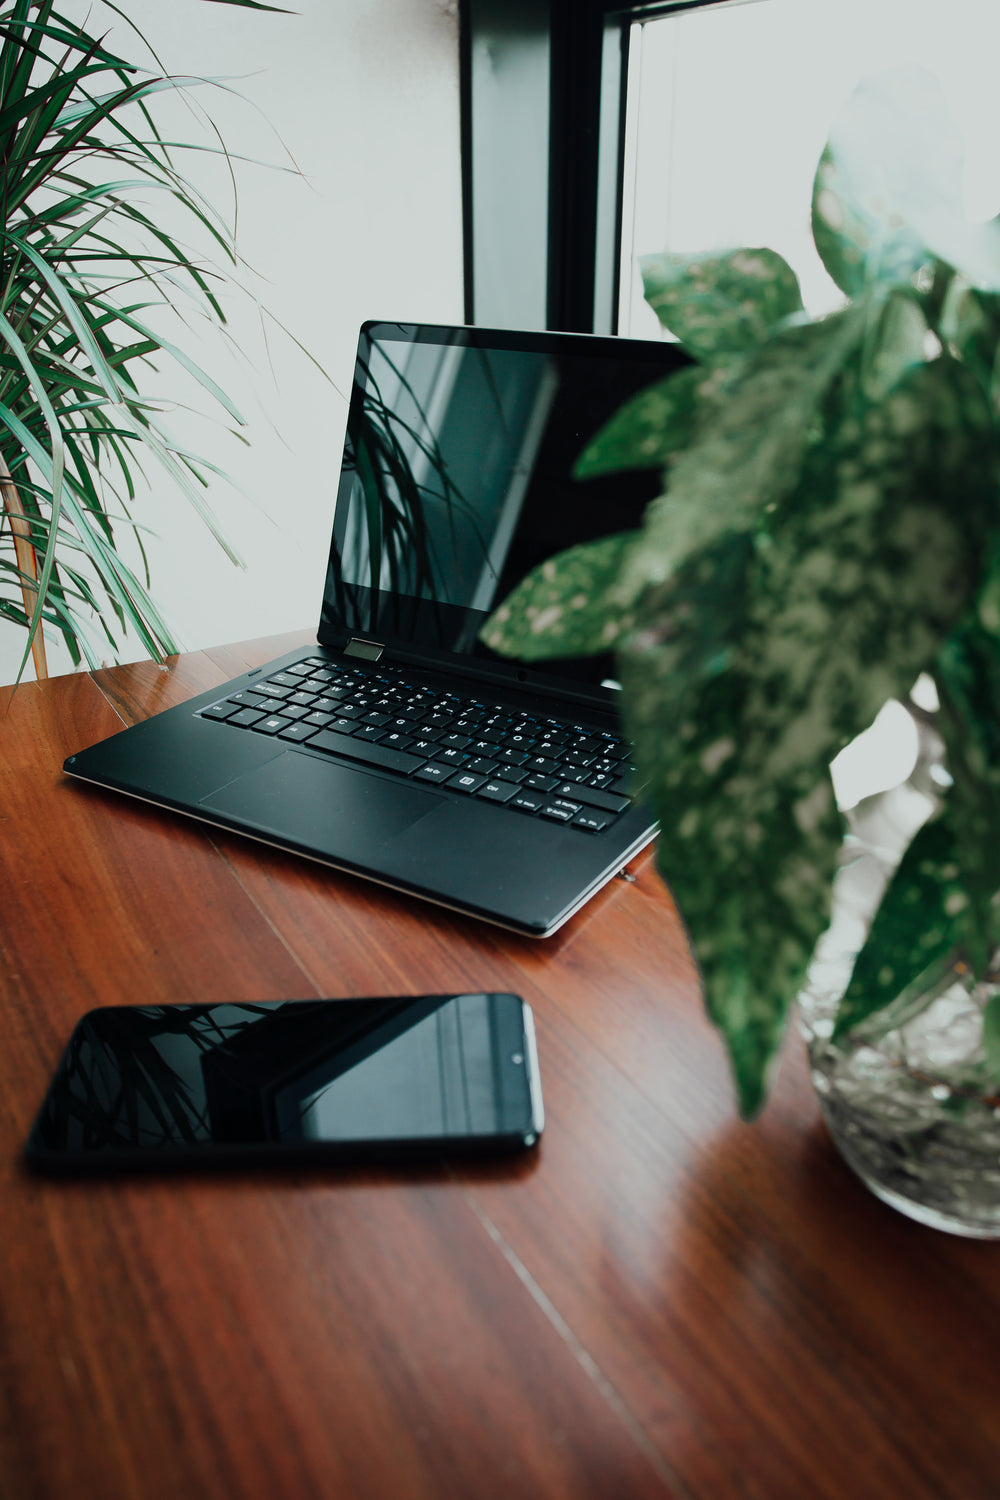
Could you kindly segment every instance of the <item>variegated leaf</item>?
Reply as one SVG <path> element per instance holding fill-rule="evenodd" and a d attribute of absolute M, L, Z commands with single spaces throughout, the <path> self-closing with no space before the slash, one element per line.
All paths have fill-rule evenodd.
<path fill-rule="evenodd" d="M 664 326 L 696 357 L 709 361 L 756 347 L 778 323 L 802 311 L 803 306 L 797 277 L 784 259 L 774 251 L 763 247 L 714 253 L 688 254 L 669 252 L 642 257 L 640 262 L 646 299 Z"/>
<path fill-rule="evenodd" d="M 617 612 L 609 601 L 609 590 L 618 578 L 626 555 L 635 543 L 638 533 L 628 531 L 572 548 L 541 565 L 508 596 L 483 627 L 480 638 L 490 648 L 527 661 L 552 658 L 595 655 L 607 651 L 623 627 Z"/>
<path fill-rule="evenodd" d="M 704 978 L 707 1003 L 730 1048 L 743 1112 L 751 1115 L 763 1101 L 769 1061 L 824 925 L 841 833 L 827 768 L 840 747 L 869 724 L 888 697 L 904 694 L 972 600 L 995 507 L 996 468 L 982 411 L 954 362 L 941 360 L 910 373 L 884 405 L 858 405 L 858 382 L 845 379 L 827 419 L 829 432 L 810 449 L 794 499 L 779 529 L 717 540 L 639 601 L 637 625 L 622 644 L 623 682 L 639 771 L 662 827 L 658 860 L 688 926 Z M 952 503 L 961 484 L 963 506 Z"/>

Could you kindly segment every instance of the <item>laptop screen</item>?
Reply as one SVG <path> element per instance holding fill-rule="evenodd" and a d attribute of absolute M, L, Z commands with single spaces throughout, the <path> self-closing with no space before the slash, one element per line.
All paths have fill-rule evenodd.
<path fill-rule="evenodd" d="M 637 470 L 579 481 L 572 470 L 586 444 L 630 397 L 688 362 L 675 344 L 597 336 L 369 322 L 362 328 L 324 598 L 320 639 L 337 646 L 356 634 L 432 659 L 472 658 L 503 676 L 512 670 L 477 638 L 487 616 L 535 566 L 568 547 L 637 526 L 645 507 L 662 489 L 659 469 Z M 559 678 L 599 684 L 610 675 L 609 659 L 552 664 Z"/>

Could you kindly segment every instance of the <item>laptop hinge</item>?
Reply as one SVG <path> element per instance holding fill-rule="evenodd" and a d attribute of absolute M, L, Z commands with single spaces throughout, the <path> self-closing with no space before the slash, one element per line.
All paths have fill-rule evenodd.
<path fill-rule="evenodd" d="M 385 650 L 384 644 L 366 640 L 359 638 L 353 637 L 343 649 L 345 655 L 357 657 L 373 661 L 378 661 Z"/>

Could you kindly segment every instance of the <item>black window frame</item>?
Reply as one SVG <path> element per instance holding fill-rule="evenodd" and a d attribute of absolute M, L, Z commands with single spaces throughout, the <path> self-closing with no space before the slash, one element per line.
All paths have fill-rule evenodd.
<path fill-rule="evenodd" d="M 465 302 L 466 322 L 581 332 L 618 333 L 617 321 L 629 36 L 632 23 L 696 9 L 744 4 L 748 0 L 660 0 L 622 5 L 621 0 L 460 0 L 460 74 Z"/>

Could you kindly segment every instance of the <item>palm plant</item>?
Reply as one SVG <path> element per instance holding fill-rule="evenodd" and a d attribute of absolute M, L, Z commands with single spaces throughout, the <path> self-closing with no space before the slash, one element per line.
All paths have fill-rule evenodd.
<path fill-rule="evenodd" d="M 150 113 L 152 96 L 178 88 L 179 81 L 132 65 L 50 0 L 12 0 L 0 5 L 0 592 L 0 617 L 27 629 L 21 674 L 31 651 L 37 676 L 47 675 L 43 624 L 61 633 L 75 663 L 98 661 L 86 621 L 94 616 L 114 649 L 116 629 L 133 628 L 146 651 L 158 658 L 175 646 L 152 599 L 141 540 L 129 514 L 143 457 L 156 460 L 190 501 L 231 557 L 203 495 L 211 465 L 173 441 L 144 380 L 158 355 L 177 362 L 232 422 L 243 422 L 233 403 L 205 371 L 154 328 L 158 309 L 185 307 L 222 329 L 221 272 L 201 265 L 146 205 L 150 193 L 166 194 L 230 269 L 238 265 L 232 232 L 178 167 L 186 143 L 164 141 Z M 142 560 L 141 579 L 118 551 L 116 527 L 134 532 Z M 254 0 L 215 0 L 256 10 L 277 10 Z M 128 18 L 111 0 L 100 0 L 115 17 Z"/>

